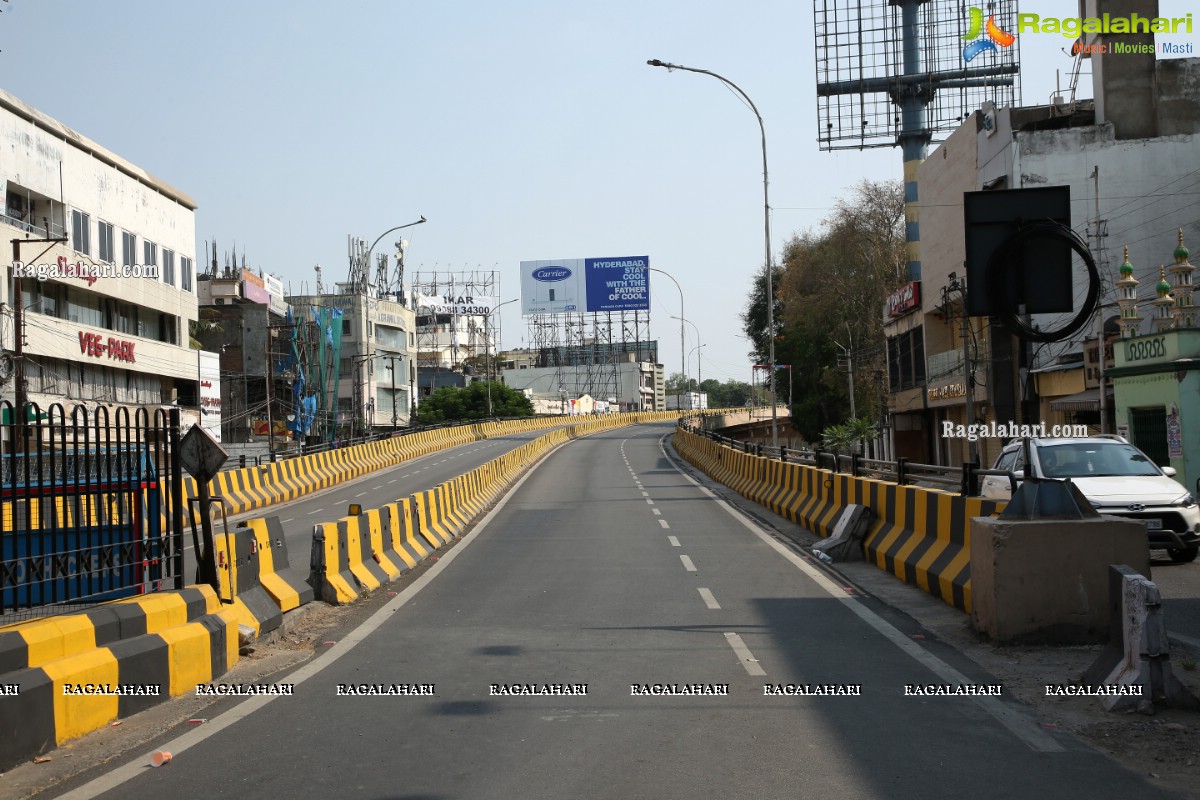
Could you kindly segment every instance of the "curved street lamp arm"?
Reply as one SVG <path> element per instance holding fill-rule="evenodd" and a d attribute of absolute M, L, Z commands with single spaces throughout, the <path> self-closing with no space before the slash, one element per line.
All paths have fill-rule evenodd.
<path fill-rule="evenodd" d="M 760 128 L 763 172 L 765 249 L 765 274 L 767 309 L 767 323 L 768 357 L 773 368 L 775 361 L 775 337 L 773 283 L 774 271 L 772 261 L 770 226 L 769 185 L 767 163 L 767 152 L 764 122 L 756 106 L 747 94 L 734 82 L 712 71 L 673 64 L 656 59 L 647 60 L 648 65 L 672 70 L 676 69 L 710 76 L 715 78 L 734 90 L 747 104 L 754 114 Z M 778 447 L 776 389 L 776 369 L 770 370 L 770 388 L 772 395 L 772 416 L 771 420 L 772 446 Z"/>
<path fill-rule="evenodd" d="M 372 244 L 368 250 L 368 260 L 376 245 L 387 235 L 401 229 L 421 224 L 427 222 L 426 218 L 422 215 L 418 221 L 394 227 L 386 231 L 377 238 Z M 367 266 L 369 267 L 369 262 Z"/>

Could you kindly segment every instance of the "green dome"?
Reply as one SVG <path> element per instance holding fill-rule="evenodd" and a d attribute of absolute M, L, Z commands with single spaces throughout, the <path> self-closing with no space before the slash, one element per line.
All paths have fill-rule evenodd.
<path fill-rule="evenodd" d="M 1165 279 L 1165 268 L 1160 266 L 1160 280 L 1156 287 L 1156 289 L 1160 297 L 1165 296 L 1170 292 L 1171 286 Z"/>
<path fill-rule="evenodd" d="M 1119 271 L 1123 278 L 1127 278 L 1131 277 L 1134 271 L 1133 265 L 1129 262 L 1128 251 L 1128 247 L 1126 247 L 1124 251 L 1124 263 L 1120 266 Z"/>
<path fill-rule="evenodd" d="M 1178 230 L 1178 245 L 1174 253 L 1174 257 L 1177 263 L 1182 263 L 1186 262 L 1190 254 L 1190 252 L 1183 242 L 1183 232 L 1181 226 Z"/>

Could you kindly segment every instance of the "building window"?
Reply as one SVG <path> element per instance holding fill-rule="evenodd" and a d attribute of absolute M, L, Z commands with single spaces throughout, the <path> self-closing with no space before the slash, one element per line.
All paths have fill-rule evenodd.
<path fill-rule="evenodd" d="M 342 323 L 342 334 L 345 338 L 352 335 L 351 326 L 351 320 L 347 318 L 343 318 Z"/>
<path fill-rule="evenodd" d="M 149 240 L 144 241 L 143 256 L 143 267 L 149 267 L 157 266 L 158 260 L 157 245 Z M 147 276 L 153 270 L 146 270 L 143 274 Z"/>
<path fill-rule="evenodd" d="M 122 255 L 123 259 L 122 264 L 125 266 L 131 266 L 137 264 L 137 240 L 136 235 L 128 232 L 122 232 Z"/>
<path fill-rule="evenodd" d="M 889 385 L 892 392 L 897 392 L 924 385 L 926 376 L 922 326 L 896 336 L 887 339 L 888 351 Z"/>
<path fill-rule="evenodd" d="M 98 257 L 100 261 L 107 264 L 115 262 L 114 251 L 113 225 L 102 221 L 98 221 Z"/>
<path fill-rule="evenodd" d="M 192 291 L 192 283 L 193 263 L 191 258 L 187 257 L 180 257 L 180 265 L 181 289 L 185 291 Z"/>
<path fill-rule="evenodd" d="M 90 219 L 89 215 L 76 210 L 72 210 L 72 244 L 75 251 L 86 255 L 90 255 Z"/>
<path fill-rule="evenodd" d="M 173 315 L 164 313 L 158 315 L 158 340 L 164 342 L 171 344 L 178 344 L 178 318 Z"/>
<path fill-rule="evenodd" d="M 163 256 L 162 269 L 162 278 L 164 283 L 173 286 L 175 285 L 175 252 L 164 248 L 162 255 Z"/>

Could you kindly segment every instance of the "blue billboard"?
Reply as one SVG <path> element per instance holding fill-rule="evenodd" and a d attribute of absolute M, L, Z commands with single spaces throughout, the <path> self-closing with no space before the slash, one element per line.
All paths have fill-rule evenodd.
<path fill-rule="evenodd" d="M 585 275 L 587 306 L 588 312 L 649 310 L 649 291 L 648 256 L 616 258 L 585 258 Z"/>

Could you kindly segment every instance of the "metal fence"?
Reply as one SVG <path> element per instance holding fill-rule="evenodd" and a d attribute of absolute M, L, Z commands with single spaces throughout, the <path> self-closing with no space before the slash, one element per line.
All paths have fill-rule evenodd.
<path fill-rule="evenodd" d="M 778 447 L 729 438 L 706 428 L 704 415 L 680 418 L 678 427 L 722 444 L 759 456 L 843 472 L 854 476 L 880 479 L 903 485 L 914 485 L 932 488 L 954 490 L 965 496 L 977 495 L 978 475 L 991 473 L 970 464 L 954 467 L 917 463 L 904 458 L 893 461 L 870 459 L 857 454 L 846 455 L 819 449 L 809 450 Z"/>
<path fill-rule="evenodd" d="M 179 409 L 141 410 L 75 407 L 69 411 L 58 403 L 44 409 L 30 403 L 19 416 L 11 403 L 0 401 L 0 623 L 69 610 L 120 597 L 183 586 L 182 479 L 177 453 L 180 431 Z"/>

